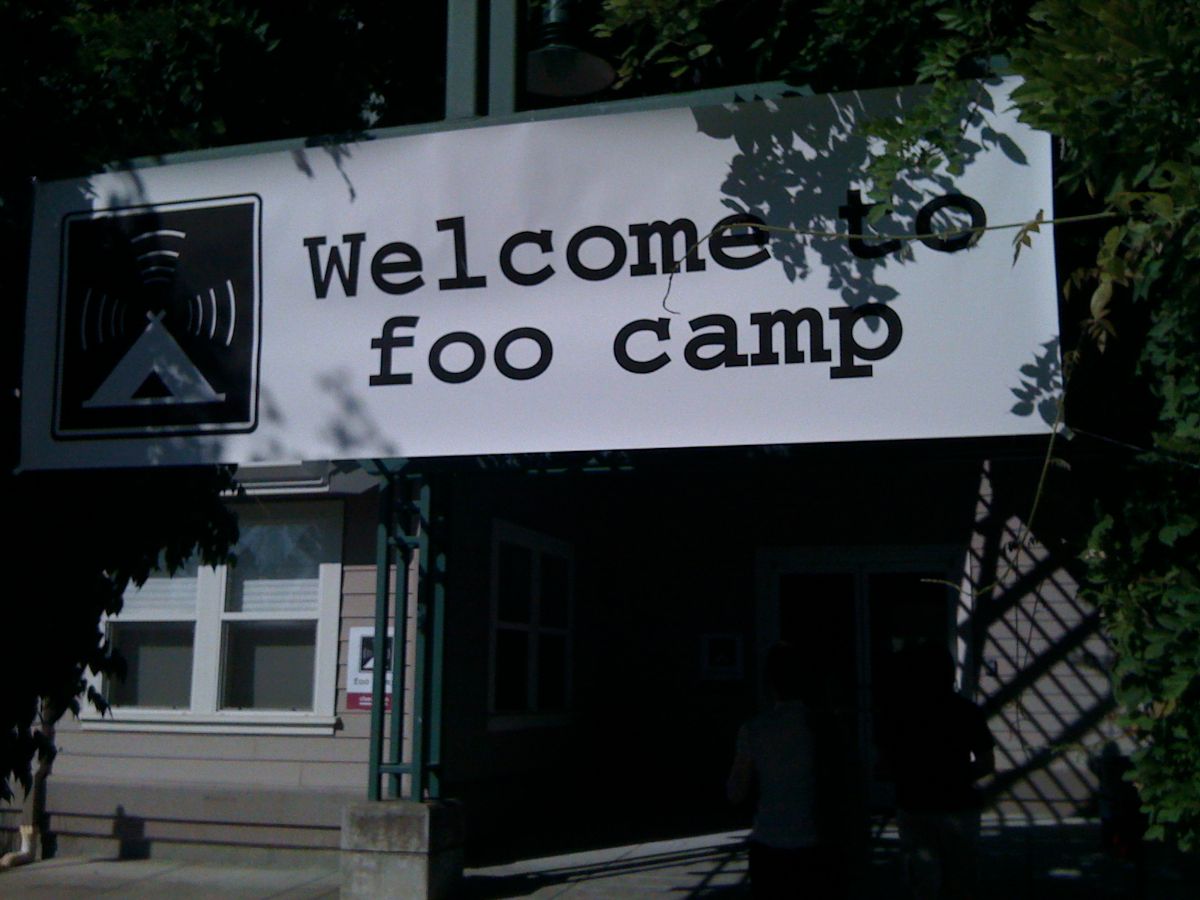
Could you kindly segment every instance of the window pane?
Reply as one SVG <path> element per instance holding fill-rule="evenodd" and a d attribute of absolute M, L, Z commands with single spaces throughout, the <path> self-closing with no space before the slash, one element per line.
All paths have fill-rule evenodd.
<path fill-rule="evenodd" d="M 566 710 L 567 706 L 567 680 L 566 637 L 559 635 L 551 635 L 543 633 L 538 638 L 538 710 L 542 712 Z"/>
<path fill-rule="evenodd" d="M 316 622 L 242 622 L 225 622 L 221 701 L 222 708 L 300 710 L 312 710 L 316 631 Z"/>
<path fill-rule="evenodd" d="M 314 515 L 311 506 L 292 510 L 273 508 L 269 517 L 250 511 L 243 513 L 240 525 L 241 536 L 235 550 L 237 564 L 231 565 L 226 610 L 232 612 L 284 611 L 289 612 L 316 612 L 319 600 L 318 577 L 320 563 L 337 562 L 339 537 L 336 515 Z"/>
<path fill-rule="evenodd" d="M 568 594 L 569 588 L 568 563 L 566 559 L 548 554 L 542 554 L 541 562 L 540 625 L 565 628 L 568 623 Z"/>
<path fill-rule="evenodd" d="M 496 633 L 495 688 L 495 708 L 497 712 L 518 712 L 528 710 L 528 635 L 524 632 L 500 628 Z"/>
<path fill-rule="evenodd" d="M 108 679 L 108 699 L 113 705 L 186 709 L 190 707 L 194 625 L 189 622 L 175 623 L 124 622 L 110 624 L 110 639 L 128 664 L 125 681 L 115 678 Z"/>
<path fill-rule="evenodd" d="M 197 565 L 194 557 L 173 576 L 157 575 L 148 578 L 140 589 L 132 585 L 126 589 L 123 599 L 122 611 L 129 615 L 152 617 L 172 614 L 194 616 L 195 612 L 197 589 Z"/>
<path fill-rule="evenodd" d="M 316 613 L 319 602 L 319 582 L 317 578 L 307 579 L 247 580 L 238 578 L 236 574 L 231 579 L 227 607 L 228 612 L 263 612 Z"/>
<path fill-rule="evenodd" d="M 524 624 L 530 622 L 532 587 L 532 552 L 527 548 L 501 541 L 498 550 L 498 618 L 502 621 Z"/>

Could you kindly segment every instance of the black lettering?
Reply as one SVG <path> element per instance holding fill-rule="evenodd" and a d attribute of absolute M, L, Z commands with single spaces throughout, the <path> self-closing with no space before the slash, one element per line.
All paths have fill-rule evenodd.
<path fill-rule="evenodd" d="M 986 227 L 987 219 L 982 205 L 972 198 L 961 194 L 948 194 L 934 199 L 920 209 L 916 218 L 917 234 L 927 234 L 933 231 L 933 216 L 942 209 L 953 208 L 967 212 L 971 219 L 970 229 L 981 229 Z M 950 253 L 969 248 L 975 244 L 982 235 L 982 231 L 967 231 L 950 237 L 921 237 L 921 242 L 932 249 L 942 252 Z"/>
<path fill-rule="evenodd" d="M 658 236 L 664 274 L 677 271 L 674 253 L 677 238 L 683 236 L 682 252 L 686 255 L 686 271 L 704 271 L 707 263 L 699 256 L 699 244 L 696 226 L 690 219 L 682 218 L 670 223 L 661 220 L 646 224 L 633 224 L 629 226 L 629 234 L 637 239 L 637 262 L 629 268 L 631 276 L 654 275 L 658 271 L 651 257 L 651 238 Z"/>
<path fill-rule="evenodd" d="M 770 253 L 766 248 L 769 238 L 768 232 L 755 228 L 749 228 L 739 234 L 732 226 L 765 225 L 762 219 L 750 214 L 736 214 L 724 218 L 717 222 L 712 235 L 709 240 L 709 250 L 713 260 L 723 267 L 732 270 L 748 269 L 770 259 Z M 760 249 L 746 256 L 735 256 L 728 254 L 730 248 L 756 246 Z"/>
<path fill-rule="evenodd" d="M 830 378 L 870 377 L 873 372 L 873 366 L 855 364 L 854 359 L 878 361 L 891 354 L 899 345 L 902 335 L 902 324 L 899 316 L 892 308 L 880 303 L 868 303 L 855 307 L 837 307 L 829 310 L 830 317 L 839 321 L 839 363 L 830 369 Z M 887 329 L 887 335 L 880 345 L 873 347 L 864 347 L 854 339 L 853 330 L 856 323 L 869 315 L 882 320 Z"/>
<path fill-rule="evenodd" d="M 848 189 L 846 193 L 847 201 L 846 205 L 839 207 L 838 213 L 839 217 L 846 220 L 849 233 L 853 235 L 848 241 L 850 250 L 856 257 L 869 259 L 882 257 L 900 249 L 901 242 L 895 239 L 885 240 L 875 244 L 868 244 L 862 236 L 865 232 L 866 214 L 878 204 L 862 204 L 860 191 Z"/>
<path fill-rule="evenodd" d="M 754 366 L 779 364 L 779 354 L 774 350 L 773 333 L 774 326 L 782 325 L 784 329 L 784 363 L 803 363 L 806 355 L 799 348 L 799 331 L 802 323 L 808 323 L 810 353 L 812 362 L 824 362 L 832 360 L 831 352 L 824 346 L 823 319 L 817 309 L 803 308 L 795 311 L 780 310 L 750 314 L 750 322 L 758 327 L 758 351 L 750 357 L 750 364 Z"/>
<path fill-rule="evenodd" d="M 356 294 L 360 248 L 366 236 L 364 232 L 342 235 L 342 241 L 350 245 L 348 266 L 344 266 L 339 248 L 331 246 L 323 273 L 321 267 L 318 248 L 326 244 L 326 237 L 316 236 L 304 238 L 303 243 L 308 250 L 315 295 L 318 300 L 326 298 L 332 282 L 333 273 L 336 269 L 345 296 L 353 298 Z"/>
<path fill-rule="evenodd" d="M 397 335 L 396 331 L 401 328 L 415 328 L 419 317 L 411 316 L 390 317 L 385 323 L 380 337 L 371 339 L 371 347 L 380 351 L 379 374 L 370 376 L 369 381 L 370 386 L 387 385 L 403 385 L 412 383 L 412 373 L 397 373 L 392 371 L 393 353 L 395 349 L 413 346 L 414 340 L 410 335 Z"/>
<path fill-rule="evenodd" d="M 748 365 L 748 355 L 737 353 L 737 325 L 732 317 L 721 314 L 711 314 L 688 321 L 693 333 L 702 328 L 713 327 L 720 329 L 717 333 L 701 334 L 694 337 L 686 344 L 684 353 L 685 359 L 690 366 L 699 370 L 708 370 L 720 367 L 739 367 Z M 701 356 L 700 350 L 706 347 L 720 347 L 719 352 L 709 356 Z"/>
<path fill-rule="evenodd" d="M 467 382 L 477 376 L 484 366 L 486 351 L 481 340 L 470 332 L 451 332 L 438 339 L 430 349 L 429 364 L 431 372 L 441 381 L 454 384 Z M 472 362 L 462 371 L 454 372 L 444 367 L 441 362 L 441 355 L 450 344 L 461 343 L 466 345 L 471 349 L 473 356 Z"/>
<path fill-rule="evenodd" d="M 571 271 L 580 278 L 591 281 L 600 281 L 611 277 L 619 272 L 624 266 L 627 253 L 624 239 L 620 233 L 610 227 L 597 225 L 582 229 L 570 238 L 567 250 L 567 264 Z M 612 245 L 613 257 L 609 263 L 598 269 L 593 269 L 584 265 L 578 256 L 583 243 L 593 239 L 603 239 Z"/>
<path fill-rule="evenodd" d="M 671 357 L 664 351 L 650 360 L 636 360 L 629 355 L 627 345 L 630 338 L 639 331 L 651 331 L 661 342 L 669 339 L 670 320 L 665 317 L 652 320 L 646 319 L 635 320 L 622 327 L 614 339 L 613 350 L 615 359 L 622 368 L 635 374 L 646 374 L 656 371 L 669 363 Z"/>
<path fill-rule="evenodd" d="M 378 289 L 388 294 L 399 295 L 411 292 L 421 287 L 424 283 L 423 277 L 419 275 L 400 282 L 387 280 L 386 275 L 401 273 L 420 272 L 422 268 L 422 260 L 416 248 L 404 242 L 393 242 L 384 245 L 377 250 L 372 259 L 371 268 L 372 280 Z"/>
<path fill-rule="evenodd" d="M 536 245 L 544 254 L 552 252 L 552 233 L 549 229 L 536 232 L 526 231 L 518 232 L 507 239 L 501 248 L 499 262 L 502 273 L 512 282 L 519 285 L 530 286 L 542 283 L 554 274 L 554 268 L 548 264 L 535 272 L 529 273 L 519 272 L 512 263 L 513 253 L 518 246 L 527 243 Z"/>
<path fill-rule="evenodd" d="M 454 278 L 439 279 L 439 289 L 444 290 L 471 288 L 480 288 L 486 286 L 486 276 L 468 276 L 468 266 L 464 217 L 454 217 L 437 221 L 436 226 L 439 231 L 452 230 L 454 240 L 456 273 Z"/>
<path fill-rule="evenodd" d="M 541 330 L 530 327 L 512 329 L 500 338 L 494 349 L 494 363 L 502 375 L 514 380 L 529 380 L 545 372 L 551 363 L 553 352 L 552 344 L 548 336 Z M 540 352 L 538 359 L 533 365 L 523 369 L 513 366 L 507 359 L 508 350 L 514 342 L 525 339 L 532 340 L 537 344 Z"/>

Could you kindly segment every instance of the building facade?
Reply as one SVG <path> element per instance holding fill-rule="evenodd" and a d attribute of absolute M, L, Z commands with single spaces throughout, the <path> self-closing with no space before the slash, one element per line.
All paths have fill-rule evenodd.
<path fill-rule="evenodd" d="M 1053 823 L 1093 815 L 1096 779 L 1088 764 L 1115 735 L 1104 668 L 1108 654 L 1095 615 L 1078 599 L 1074 579 L 1025 529 L 1044 442 L 1020 440 L 645 452 L 583 459 L 500 457 L 443 462 L 436 483 L 446 565 L 440 793 L 466 802 L 470 851 L 486 854 L 513 842 L 510 809 L 543 810 L 552 829 L 522 836 L 533 844 L 575 831 L 618 842 L 638 835 L 621 813 L 632 797 L 644 808 L 641 826 L 661 831 L 738 825 L 741 813 L 726 806 L 722 791 L 737 726 L 765 700 L 759 669 L 767 647 L 779 638 L 797 642 L 812 659 L 849 751 L 847 786 L 864 815 L 887 816 L 892 797 L 876 738 L 895 653 L 918 642 L 937 642 L 955 654 L 961 689 L 984 704 L 998 748 L 998 771 L 989 788 L 989 811 L 1000 823 Z M 48 806 L 59 847 L 166 856 L 236 851 L 273 858 L 295 849 L 337 851 L 342 806 L 367 795 L 371 714 L 364 706 L 362 642 L 351 634 L 373 626 L 378 488 L 365 474 L 326 471 L 306 485 L 252 487 L 238 503 L 243 532 L 236 565 L 149 581 L 107 627 L 131 665 L 127 680 L 104 686 L 113 711 L 62 723 Z M 411 756 L 412 680 L 409 676 L 402 754 Z M 406 666 L 414 667 L 415 603 L 408 604 Z"/>

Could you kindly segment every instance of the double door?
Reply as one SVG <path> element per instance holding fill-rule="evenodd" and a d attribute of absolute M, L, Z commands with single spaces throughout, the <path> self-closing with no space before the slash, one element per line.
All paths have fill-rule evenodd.
<path fill-rule="evenodd" d="M 767 646 L 782 639 L 798 647 L 805 661 L 812 698 L 834 714 L 863 798 L 869 809 L 883 809 L 891 806 L 891 787 L 879 742 L 881 721 L 896 699 L 891 691 L 900 680 L 895 671 L 896 653 L 921 643 L 942 646 L 959 658 L 955 638 L 959 617 L 968 613 L 957 605 L 961 560 L 950 547 L 918 547 L 914 548 L 788 549 L 765 551 L 759 554 L 758 627 L 758 658 L 763 660 Z"/>

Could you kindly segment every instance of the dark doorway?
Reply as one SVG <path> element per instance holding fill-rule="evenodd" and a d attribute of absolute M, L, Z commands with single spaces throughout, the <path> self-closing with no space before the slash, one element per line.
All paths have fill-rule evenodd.
<path fill-rule="evenodd" d="M 886 764 L 877 745 L 878 722 L 895 699 L 890 691 L 897 681 L 894 660 L 899 651 L 920 644 L 936 644 L 953 652 L 955 631 L 954 551 L 944 547 L 864 548 L 824 550 L 807 549 L 768 551 L 760 554 L 759 660 L 773 641 L 786 640 L 798 646 L 807 660 L 814 701 L 831 712 L 842 733 L 842 743 L 867 812 L 885 812 L 894 799 Z"/>

